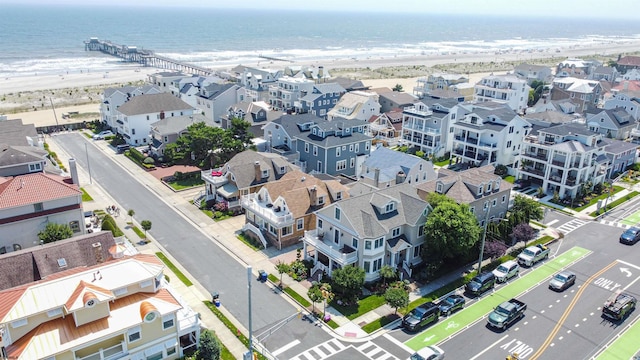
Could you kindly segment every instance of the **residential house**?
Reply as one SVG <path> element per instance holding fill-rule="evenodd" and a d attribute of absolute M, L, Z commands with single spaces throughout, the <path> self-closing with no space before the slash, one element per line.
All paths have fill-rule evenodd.
<path fill-rule="evenodd" d="M 640 56 L 637 56 L 630 55 L 622 57 L 619 56 L 617 63 L 617 67 L 623 75 L 624 74 L 634 69 L 639 70 L 640 70 Z"/>
<path fill-rule="evenodd" d="M 513 110 L 519 113 L 523 113 L 527 107 L 529 92 L 531 89 L 525 80 L 523 80 L 514 75 L 509 74 L 505 75 L 491 75 L 483 78 L 474 86 L 474 101 L 479 102 L 485 102 L 489 101 L 507 104 Z"/>
<path fill-rule="evenodd" d="M 168 93 L 161 93 L 159 94 L 146 94 L 133 97 L 117 109 L 117 132 L 123 135 L 126 142 L 133 146 L 145 145 L 149 143 L 151 127 L 151 124 L 166 117 L 183 116 L 188 116 L 193 114 L 195 109 L 180 99 Z"/>
<path fill-rule="evenodd" d="M 106 88 L 101 96 L 100 111 L 102 122 L 114 130 L 120 126 L 117 122 L 119 113 L 118 108 L 135 96 L 147 94 L 158 94 L 162 93 L 162 89 L 156 85 L 145 85 L 139 87 L 127 86 L 116 88 Z"/>
<path fill-rule="evenodd" d="M 41 172 L 47 169 L 47 172 L 54 173 L 60 173 L 59 169 L 55 168 L 48 164 L 47 158 L 48 152 L 43 149 L 43 145 L 33 124 L 24 125 L 20 119 L 12 120 L 0 120 L 0 177 L 14 176 L 37 172 Z"/>
<path fill-rule="evenodd" d="M 602 134 L 606 137 L 615 139 L 624 140 L 630 137 L 631 130 L 637 127 L 638 123 L 624 108 L 620 107 L 613 109 L 599 109 L 592 113 L 586 113 L 586 124 L 589 130 L 598 133 Z"/>
<path fill-rule="evenodd" d="M 300 94 L 300 98 L 294 104 L 296 113 L 310 113 L 319 117 L 325 117 L 331 108 L 335 106 L 340 98 L 347 92 L 340 84 L 333 82 L 329 83 L 315 84 L 310 92 L 303 90 Z"/>
<path fill-rule="evenodd" d="M 312 91 L 315 83 L 313 80 L 309 80 L 305 78 L 297 78 L 286 76 L 281 76 L 276 82 L 269 86 L 269 104 L 276 110 L 281 110 L 290 112 L 294 110 L 295 104 L 303 95 Z"/>
<path fill-rule="evenodd" d="M 550 94 L 550 99 L 553 100 L 569 99 L 576 107 L 576 112 L 582 113 L 594 109 L 598 103 L 603 92 L 602 87 L 599 81 L 582 79 L 571 77 L 566 77 L 562 78 L 554 78 Z"/>
<path fill-rule="evenodd" d="M 317 83 L 323 83 L 328 81 L 331 77 L 330 73 L 324 69 L 324 66 L 318 66 L 317 69 L 314 65 L 310 66 L 290 65 L 285 68 L 283 72 L 283 76 L 312 80 Z"/>
<path fill-rule="evenodd" d="M 256 192 L 241 197 L 242 207 L 245 211 L 246 224 L 243 228 L 245 235 L 256 236 L 266 247 L 270 244 L 280 249 L 293 245 L 299 242 L 305 231 L 314 229 L 316 222 L 314 212 L 335 202 L 349 197 L 348 188 L 340 183 L 337 179 L 323 180 L 297 170 L 283 174 L 279 180 L 267 183 Z"/>
<path fill-rule="evenodd" d="M 256 137 L 262 137 L 263 133 L 262 128 L 265 124 L 276 119 L 282 115 L 282 112 L 271 110 L 270 106 L 263 101 L 257 101 L 251 102 L 247 101 L 243 101 L 230 106 L 226 114 L 221 116 L 221 126 L 224 130 L 230 128 L 232 119 L 242 119 L 250 124 L 249 131 L 251 133 Z"/>
<path fill-rule="evenodd" d="M 235 84 L 216 84 L 214 83 L 200 88 L 197 96 L 196 94 L 196 108 L 204 114 L 209 119 L 217 123 L 221 122 L 221 117 L 227 114 L 228 108 L 234 104 L 245 100 L 247 97 L 243 88 Z"/>
<path fill-rule="evenodd" d="M 164 263 L 154 255 L 144 255 L 124 256 L 118 253 L 119 244 L 112 247 L 113 251 L 107 257 L 101 242 L 95 242 L 95 256 L 101 257 L 96 264 L 71 268 L 67 258 L 74 255 L 60 253 L 58 244 L 53 244 L 38 258 L 38 268 L 56 269 L 39 281 L 27 283 L 0 291 L 3 305 L 0 311 L 0 348 L 3 358 L 23 360 L 40 359 L 177 359 L 185 355 L 185 351 L 193 351 L 198 345 L 201 324 L 198 315 L 175 292 L 164 279 Z M 1 277 L 17 274 L 12 266 L 1 266 Z M 28 262 L 32 256 L 26 253 L 22 255 L 25 273 L 35 264 Z M 12 260 L 20 260 L 17 255 Z"/>
<path fill-rule="evenodd" d="M 589 77 L 590 79 L 598 81 L 604 81 L 612 83 L 618 78 L 619 74 L 615 67 L 605 66 L 599 66 L 594 68 L 592 72 Z"/>
<path fill-rule="evenodd" d="M 605 180 L 609 162 L 604 153 L 603 135 L 589 131 L 584 124 L 574 123 L 568 123 L 537 130 L 537 134 L 526 135 L 522 148 L 517 159 L 516 178 L 521 179 L 527 179 L 541 186 L 542 190 L 548 194 L 553 194 L 557 191 L 559 198 L 574 198 L 582 186 L 587 183 L 596 184 L 601 183 Z"/>
<path fill-rule="evenodd" d="M 410 94 L 403 92 L 393 91 L 388 92 L 381 92 L 377 94 L 379 94 L 380 112 L 387 112 L 393 109 L 402 109 L 408 106 L 411 106 L 419 100 L 416 97 Z"/>
<path fill-rule="evenodd" d="M 390 146 L 398 144 L 402 134 L 403 112 L 401 109 L 392 109 L 392 110 L 381 114 L 372 116 L 369 120 L 369 125 L 370 135 L 376 139 L 374 141 L 380 140 L 384 142 L 386 146 Z"/>
<path fill-rule="evenodd" d="M 425 240 L 424 225 L 431 210 L 430 205 L 418 195 L 417 190 L 411 184 L 405 183 L 399 185 L 349 197 L 317 211 L 315 229 L 306 231 L 303 240 L 303 252 L 308 260 L 308 247 L 313 247 L 313 263 L 312 276 L 318 271 L 325 271 L 330 277 L 334 269 L 349 266 L 356 266 L 364 269 L 366 283 L 380 279 L 380 268 L 386 264 L 400 270 L 401 278 L 411 277 L 412 266 L 422 262 L 421 250 Z"/>
<path fill-rule="evenodd" d="M 339 118 L 347 120 L 358 120 L 367 121 L 372 116 L 380 113 L 379 97 L 376 93 L 360 91 L 353 91 L 344 94 L 337 103 L 328 113 L 328 119 Z"/>
<path fill-rule="evenodd" d="M 443 90 L 439 89 L 433 90 L 425 97 L 422 98 L 423 100 L 428 98 L 446 100 L 454 100 L 458 102 L 470 101 L 473 99 L 474 85 L 466 83 L 465 84 L 455 85 L 449 90 Z M 461 87 L 464 86 L 464 89 Z"/>
<path fill-rule="evenodd" d="M 163 92 L 170 93 L 172 92 L 172 86 L 174 91 L 173 96 L 177 95 L 175 92 L 175 87 L 172 83 L 177 80 L 179 80 L 190 77 L 190 75 L 181 72 L 175 71 L 163 71 L 161 72 L 152 73 L 148 75 L 148 83 L 153 84 Z"/>
<path fill-rule="evenodd" d="M 535 134 L 540 129 L 566 123 L 579 123 L 584 124 L 584 119 L 576 114 L 566 114 L 562 112 L 547 110 L 549 111 L 535 112 L 528 112 L 521 117 L 532 125 L 532 129 L 528 134 Z"/>
<path fill-rule="evenodd" d="M 39 172 L 20 176 L 0 178 L 0 231 L 3 235 L 0 239 L 0 253 L 23 249 L 40 244 L 38 233 L 44 229 L 47 223 L 68 224 L 75 234 L 83 234 L 85 230 L 82 203 L 82 193 L 77 185 L 72 184 L 70 180 L 54 175 Z"/>
<path fill-rule="evenodd" d="M 152 154 L 161 158 L 164 154 L 164 151 L 167 144 L 175 143 L 178 138 L 183 135 L 188 134 L 188 127 L 193 124 L 202 122 L 209 126 L 215 126 L 213 121 L 200 114 L 196 114 L 190 115 L 168 117 L 151 124 L 151 145 L 150 149 Z"/>
<path fill-rule="evenodd" d="M 514 164 L 516 157 L 520 150 L 523 137 L 527 136 L 531 130 L 531 125 L 507 105 L 498 103 L 489 102 L 476 104 L 459 104 L 456 109 L 452 110 L 451 117 L 452 122 L 450 126 L 453 131 L 452 135 L 451 154 L 456 157 L 456 161 L 470 164 L 474 166 L 493 165 L 504 165 L 509 168 Z"/>
<path fill-rule="evenodd" d="M 262 186 L 271 181 L 278 180 L 288 172 L 298 169 L 296 166 L 288 162 L 286 158 L 274 153 L 262 153 L 251 150 L 245 150 L 235 156 L 220 168 L 216 169 L 201 171 L 201 177 L 205 184 L 205 201 L 225 202 L 229 209 L 241 209 L 240 197 L 257 192 Z"/>
<path fill-rule="evenodd" d="M 584 60 L 586 59 L 573 58 L 569 58 L 565 60 L 560 62 L 559 62 L 556 68 L 556 77 L 574 77 L 584 79 L 592 73 L 595 68 L 602 65 L 602 63 L 596 60 L 592 59 Z"/>
<path fill-rule="evenodd" d="M 527 114 L 532 113 L 544 112 L 548 111 L 559 112 L 566 114 L 576 114 L 576 110 L 577 106 L 569 98 L 558 100 L 549 100 L 547 96 L 543 96 L 534 106 L 527 109 Z"/>
<path fill-rule="evenodd" d="M 640 120 L 640 81 L 623 81 L 623 83 L 612 89 L 613 96 L 605 101 L 603 108 L 608 110 L 609 109 L 622 108 L 632 116 L 636 120 Z"/>
<path fill-rule="evenodd" d="M 366 183 L 379 189 L 388 187 L 406 182 L 415 185 L 435 179 L 437 176 L 431 161 L 425 160 L 417 156 L 389 149 L 378 144 L 371 152 L 369 156 L 364 162 L 359 170 L 357 175 L 360 181 Z"/>
<path fill-rule="evenodd" d="M 366 134 L 368 125 L 367 121 L 353 120 L 346 120 L 339 118 L 335 118 L 331 121 L 309 114 L 301 114 L 299 115 L 284 115 L 264 126 L 264 138 L 271 145 L 272 151 L 295 154 L 295 159 L 305 172 L 311 171 L 333 175 L 341 174 L 355 176 L 357 168 L 370 152 L 372 138 Z"/>
<path fill-rule="evenodd" d="M 223 84 L 227 82 L 223 79 L 216 76 L 204 76 L 192 75 L 192 76 L 176 79 L 171 82 L 169 89 L 171 93 L 195 108 L 197 104 L 198 94 L 200 93 L 200 89 L 211 84 Z"/>
<path fill-rule="evenodd" d="M 268 103 L 270 99 L 269 91 L 269 87 L 274 84 L 283 74 L 282 70 L 261 69 L 250 67 L 244 67 L 240 76 L 240 85 L 245 89 L 247 97 L 251 99 L 251 101 L 263 101 Z"/>
<path fill-rule="evenodd" d="M 469 210 L 473 213 L 481 226 L 488 220 L 505 218 L 509 207 L 512 184 L 503 180 L 500 176 L 494 174 L 496 168 L 491 165 L 480 167 L 457 172 L 442 168 L 438 171 L 438 177 L 427 182 L 417 185 L 418 195 L 422 198 L 426 198 L 428 194 L 435 193 L 445 195 L 459 204 L 465 204 L 469 206 Z"/>
<path fill-rule="evenodd" d="M 609 165 L 606 177 L 609 179 L 614 179 L 637 161 L 638 157 L 637 152 L 638 145 L 630 142 L 611 139 L 603 139 L 602 141 L 604 145 L 604 152 L 609 161 Z"/>
<path fill-rule="evenodd" d="M 360 80 L 353 79 L 344 77 L 338 77 L 331 79 L 331 81 L 338 84 L 344 88 L 347 92 L 358 91 L 366 91 L 370 88 L 364 85 L 364 83 Z"/>
<path fill-rule="evenodd" d="M 452 101 L 433 101 L 436 99 L 431 99 L 432 107 L 425 104 L 428 98 L 425 98 L 411 106 L 403 108 L 402 140 L 410 147 L 416 147 L 427 154 L 433 154 L 437 156 L 441 156 L 445 153 L 449 127 L 448 115 Z"/>
<path fill-rule="evenodd" d="M 531 85 L 533 81 L 537 81 L 542 82 L 549 85 L 553 78 L 552 72 L 550 67 L 538 65 L 534 65 L 526 63 L 518 64 L 514 69 L 514 74 L 522 79 L 526 80 L 528 85 Z"/>
<path fill-rule="evenodd" d="M 462 84 L 468 83 L 468 77 L 460 74 L 434 73 L 425 77 L 421 77 L 416 80 L 416 85 L 413 89 L 413 94 L 421 99 L 431 95 L 432 90 L 452 90 L 452 86 Z"/>
<path fill-rule="evenodd" d="M 628 70 L 622 77 L 623 80 L 634 81 L 639 81 L 640 79 L 640 69 L 630 69 L 632 70 Z"/>

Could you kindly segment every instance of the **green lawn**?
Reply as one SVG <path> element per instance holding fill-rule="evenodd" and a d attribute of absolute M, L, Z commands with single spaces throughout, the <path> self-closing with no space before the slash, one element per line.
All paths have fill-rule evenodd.
<path fill-rule="evenodd" d="M 592 205 L 596 204 L 598 200 L 603 200 L 607 198 L 610 195 L 608 191 L 604 191 L 602 194 L 597 197 L 593 198 L 586 204 L 582 206 L 573 208 L 573 210 L 578 211 L 578 212 Z M 624 189 L 623 187 L 613 185 L 614 191 L 610 194 L 615 194 Z"/>
<path fill-rule="evenodd" d="M 508 182 L 512 184 L 515 182 L 515 177 L 511 175 L 509 175 L 505 177 L 504 176 L 503 180 Z"/>
<path fill-rule="evenodd" d="M 300 304 L 304 307 L 307 308 L 313 305 L 302 296 L 289 287 L 285 287 L 283 291 L 293 298 Z"/>
<path fill-rule="evenodd" d="M 184 180 L 178 180 L 167 182 L 166 183 L 173 188 L 173 189 L 178 191 L 195 187 L 200 186 L 204 184 L 204 181 L 200 178 L 195 178 L 191 177 L 193 178 L 182 179 Z"/>
<path fill-rule="evenodd" d="M 244 234 L 240 233 L 242 234 L 237 234 L 236 237 L 240 240 L 246 245 L 255 251 L 259 251 L 264 247 L 260 244 L 258 245 L 251 239 L 247 237 Z"/>
<path fill-rule="evenodd" d="M 347 306 L 340 305 L 334 300 L 331 304 L 332 307 L 337 310 L 345 316 L 350 320 L 352 320 L 362 315 L 383 305 L 385 302 L 383 295 L 370 295 L 358 301 L 357 305 Z"/>
<path fill-rule="evenodd" d="M 396 314 L 391 314 L 386 316 L 379 318 L 372 322 L 367 324 L 362 327 L 362 330 L 370 334 L 371 333 L 400 318 L 400 315 Z"/>
<path fill-rule="evenodd" d="M 84 188 L 80 188 L 80 189 L 82 192 L 82 201 L 85 202 L 89 201 L 93 201 L 93 198 L 88 194 Z"/>
<path fill-rule="evenodd" d="M 450 159 L 446 159 L 441 161 L 435 162 L 433 164 L 441 167 L 449 165 L 450 161 Z M 455 160 L 452 159 L 452 163 L 455 163 Z"/>
<path fill-rule="evenodd" d="M 145 239 L 146 241 L 146 237 L 143 231 L 136 227 L 137 226 L 131 225 L 132 230 L 140 237 L 138 238 Z"/>
<path fill-rule="evenodd" d="M 156 256 L 161 259 L 166 266 L 188 287 L 193 285 L 193 284 L 175 265 L 161 252 L 155 252 Z"/>

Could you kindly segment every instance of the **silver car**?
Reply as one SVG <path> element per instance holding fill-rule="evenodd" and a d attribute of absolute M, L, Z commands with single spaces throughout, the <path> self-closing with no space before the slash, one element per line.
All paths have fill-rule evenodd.
<path fill-rule="evenodd" d="M 555 275 L 554 275 L 549 284 L 549 288 L 556 291 L 562 291 L 575 284 L 576 279 L 576 275 L 569 271 L 563 271 Z"/>
<path fill-rule="evenodd" d="M 444 360 L 444 351 L 440 348 L 436 346 L 428 346 L 421 349 L 415 353 L 410 356 L 408 360 Z"/>

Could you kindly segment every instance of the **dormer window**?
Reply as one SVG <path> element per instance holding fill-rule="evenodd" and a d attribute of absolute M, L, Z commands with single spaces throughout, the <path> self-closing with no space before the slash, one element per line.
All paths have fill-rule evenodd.
<path fill-rule="evenodd" d="M 269 171 L 268 169 L 266 170 L 262 170 L 262 178 L 268 178 L 269 176 Z"/>
<path fill-rule="evenodd" d="M 320 196 L 318 199 L 318 203 L 319 205 L 323 205 L 324 203 L 324 196 Z"/>
<path fill-rule="evenodd" d="M 394 238 L 399 236 L 400 234 L 400 227 L 399 227 L 392 229 L 392 237 L 394 237 Z"/>
<path fill-rule="evenodd" d="M 490 181 L 487 186 L 487 192 L 490 192 L 491 190 L 491 188 L 492 186 Z"/>
<path fill-rule="evenodd" d="M 436 192 L 442 194 L 443 192 L 443 184 L 441 183 L 437 183 L 436 188 Z"/>
<path fill-rule="evenodd" d="M 388 213 L 394 210 L 395 210 L 395 205 L 392 201 L 391 203 L 388 203 L 385 208 L 385 212 Z"/>
<path fill-rule="evenodd" d="M 478 191 L 478 195 L 482 195 L 484 188 L 484 186 L 482 185 L 480 185 Z"/>
<path fill-rule="evenodd" d="M 340 191 L 338 192 L 337 192 L 336 196 L 336 200 L 341 200 L 342 198 L 342 192 Z"/>

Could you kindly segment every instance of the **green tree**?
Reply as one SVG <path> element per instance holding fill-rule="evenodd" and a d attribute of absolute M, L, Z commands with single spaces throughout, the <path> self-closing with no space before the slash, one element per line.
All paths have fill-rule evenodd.
<path fill-rule="evenodd" d="M 221 351 L 221 344 L 213 331 L 206 329 L 202 329 L 200 336 L 199 347 L 196 353 L 196 360 L 216 360 L 220 359 Z"/>
<path fill-rule="evenodd" d="M 44 243 L 49 243 L 69 238 L 73 235 L 73 232 L 68 224 L 47 223 L 44 229 L 38 233 L 38 238 Z"/>
<path fill-rule="evenodd" d="M 443 194 L 435 193 L 437 192 L 431 192 L 433 193 L 428 193 L 426 200 L 432 207 L 432 208 L 436 208 L 440 203 L 444 202 L 455 203 L 455 201 L 449 197 Z"/>
<path fill-rule="evenodd" d="M 143 229 L 145 232 L 145 239 L 147 238 L 146 234 L 152 227 L 152 222 L 149 220 L 142 220 L 140 224 Z"/>
<path fill-rule="evenodd" d="M 401 84 L 397 83 L 393 88 L 392 90 L 395 92 L 402 92 L 403 90 L 403 86 Z"/>
<path fill-rule="evenodd" d="M 313 310 L 314 314 L 315 312 L 315 303 L 323 301 L 324 299 L 322 292 L 319 285 L 315 284 L 308 290 L 307 295 L 312 302 Z"/>
<path fill-rule="evenodd" d="M 227 131 L 229 132 L 237 139 L 242 143 L 244 148 L 248 148 L 253 144 L 252 140 L 254 136 L 249 130 L 251 124 L 248 122 L 238 118 L 233 118 L 231 121 L 231 125 Z"/>
<path fill-rule="evenodd" d="M 387 280 L 390 280 L 396 277 L 396 269 L 391 266 L 387 265 L 385 265 L 380 268 L 379 272 L 380 276 L 383 280 L 383 285 L 387 286 L 386 285 Z"/>
<path fill-rule="evenodd" d="M 541 220 L 543 217 L 543 210 L 538 202 L 522 195 L 516 195 L 511 211 L 510 209 L 511 216 L 521 216 L 522 220 L 521 222 L 529 223 L 531 219 L 532 220 Z"/>
<path fill-rule="evenodd" d="M 290 265 L 286 263 L 279 259 L 275 266 L 277 268 L 276 269 L 280 275 L 280 286 L 282 289 L 282 278 L 283 274 L 288 272 L 290 269 Z"/>
<path fill-rule="evenodd" d="M 466 258 L 475 247 L 481 233 L 481 229 L 474 215 L 470 211 L 468 206 L 464 204 L 461 205 L 451 201 L 444 201 L 435 207 L 427 219 L 425 226 L 426 242 L 427 245 L 423 248 L 423 257 L 425 261 L 430 257 L 438 257 L 446 259 L 452 259 L 461 257 Z"/>
<path fill-rule="evenodd" d="M 345 266 L 332 272 L 332 278 L 335 289 L 344 299 L 355 300 L 360 293 L 365 281 L 365 273 L 364 269 L 354 266 Z"/>
<path fill-rule="evenodd" d="M 135 214 L 135 213 L 134 209 L 130 209 L 127 211 L 127 215 L 130 216 L 130 222 L 132 222 L 132 218 Z"/>
<path fill-rule="evenodd" d="M 397 314 L 397 309 L 399 308 L 408 306 L 409 302 L 409 296 L 407 292 L 403 289 L 398 287 L 390 287 L 385 291 L 384 296 L 386 303 L 395 309 L 395 314 Z"/>
<path fill-rule="evenodd" d="M 327 283 L 323 283 L 321 284 L 320 285 L 320 290 L 322 295 L 323 301 L 323 314 L 326 313 L 326 304 L 334 299 L 335 294 L 333 293 L 331 285 Z"/>

